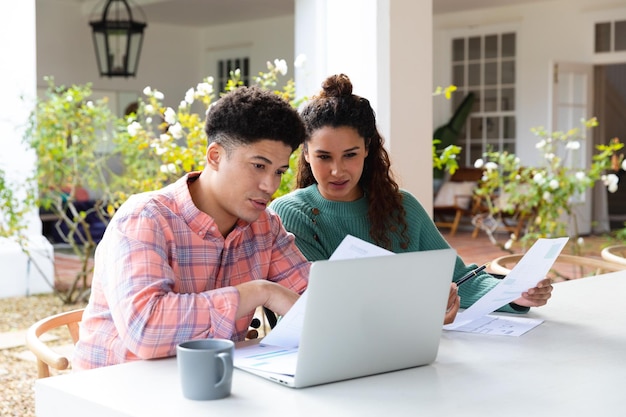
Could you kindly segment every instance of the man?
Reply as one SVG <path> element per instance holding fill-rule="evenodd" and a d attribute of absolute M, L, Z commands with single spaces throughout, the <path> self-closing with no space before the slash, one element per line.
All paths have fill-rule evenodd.
<path fill-rule="evenodd" d="M 87 369 L 134 360 L 173 356 L 178 343 L 191 339 L 210 338 L 228 338 L 236 341 L 243 340 L 256 307 L 266 306 L 280 315 L 286 313 L 306 287 L 310 265 L 295 246 L 293 236 L 286 232 L 277 215 L 265 208 L 289 165 L 289 155 L 304 141 L 304 127 L 296 111 L 285 101 L 273 93 L 254 87 L 241 87 L 222 97 L 208 112 L 205 128 L 208 138 L 205 169 L 191 173 L 161 190 L 135 195 L 122 205 L 111 221 L 96 252 L 91 298 L 85 310 L 73 362 L 73 369 Z"/>

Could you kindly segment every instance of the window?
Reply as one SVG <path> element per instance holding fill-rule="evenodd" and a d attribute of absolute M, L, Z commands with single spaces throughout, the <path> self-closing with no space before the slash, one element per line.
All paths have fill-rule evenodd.
<path fill-rule="evenodd" d="M 246 86 L 250 85 L 249 57 L 241 57 L 243 58 L 222 59 L 218 61 L 217 81 L 218 91 L 223 92 L 230 77 L 230 72 L 240 68 L 241 74 L 241 79 Z"/>
<path fill-rule="evenodd" d="M 476 98 L 465 126 L 461 132 L 459 144 L 462 148 L 461 165 L 470 166 L 477 159 L 482 157 L 486 150 L 515 152 L 516 126 L 515 110 L 516 50 L 516 33 L 498 33 L 492 34 L 454 38 L 452 42 L 452 84 L 458 87 L 452 98 L 453 113 L 469 92 L 473 92 Z"/>
<path fill-rule="evenodd" d="M 595 53 L 626 51 L 626 20 L 607 22 L 595 23 Z"/>

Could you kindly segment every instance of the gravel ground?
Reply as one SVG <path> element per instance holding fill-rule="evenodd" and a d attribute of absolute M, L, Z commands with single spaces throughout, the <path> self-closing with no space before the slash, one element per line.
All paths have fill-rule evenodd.
<path fill-rule="evenodd" d="M 33 385 L 38 373 L 35 362 L 19 359 L 15 355 L 28 350 L 24 345 L 10 349 L 0 349 L 0 416 L 35 417 Z M 44 317 L 64 311 L 80 308 L 85 304 L 63 305 L 59 298 L 52 294 L 26 297 L 0 299 L 0 332 L 7 332 L 25 330 L 35 322 Z M 56 332 L 59 339 L 50 343 L 59 344 L 66 344 L 72 342 L 66 332 Z"/>

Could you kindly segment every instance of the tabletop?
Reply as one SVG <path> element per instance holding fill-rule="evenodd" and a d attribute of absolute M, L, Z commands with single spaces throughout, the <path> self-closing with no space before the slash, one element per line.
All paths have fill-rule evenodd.
<path fill-rule="evenodd" d="M 138 416 L 207 415 L 211 413 L 252 413 L 256 416 L 314 416 L 325 415 L 360 416 L 449 415 L 479 416 L 500 414 L 510 416 L 565 415 L 570 416 L 611 415 L 622 406 L 621 395 L 626 384 L 626 304 L 623 299 L 626 289 L 626 270 L 608 274 L 555 284 L 553 295 L 547 306 L 533 309 L 525 316 L 544 319 L 544 323 L 519 337 L 489 335 L 443 331 L 437 359 L 432 365 L 301 389 L 292 389 L 238 370 L 234 374 L 232 395 L 226 399 L 202 402 L 187 400 L 181 394 L 175 358 L 135 362 L 37 380 L 35 387 L 36 413 L 38 417 L 59 416 Z"/>

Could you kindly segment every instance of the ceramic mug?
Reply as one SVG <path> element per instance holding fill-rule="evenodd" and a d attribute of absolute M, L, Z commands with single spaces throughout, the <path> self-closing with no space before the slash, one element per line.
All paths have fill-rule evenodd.
<path fill-rule="evenodd" d="M 231 340 L 223 339 L 198 339 L 177 344 L 177 363 L 184 397 L 193 400 L 212 400 L 224 398 L 230 395 L 232 383 L 233 367 L 234 344 Z"/>

